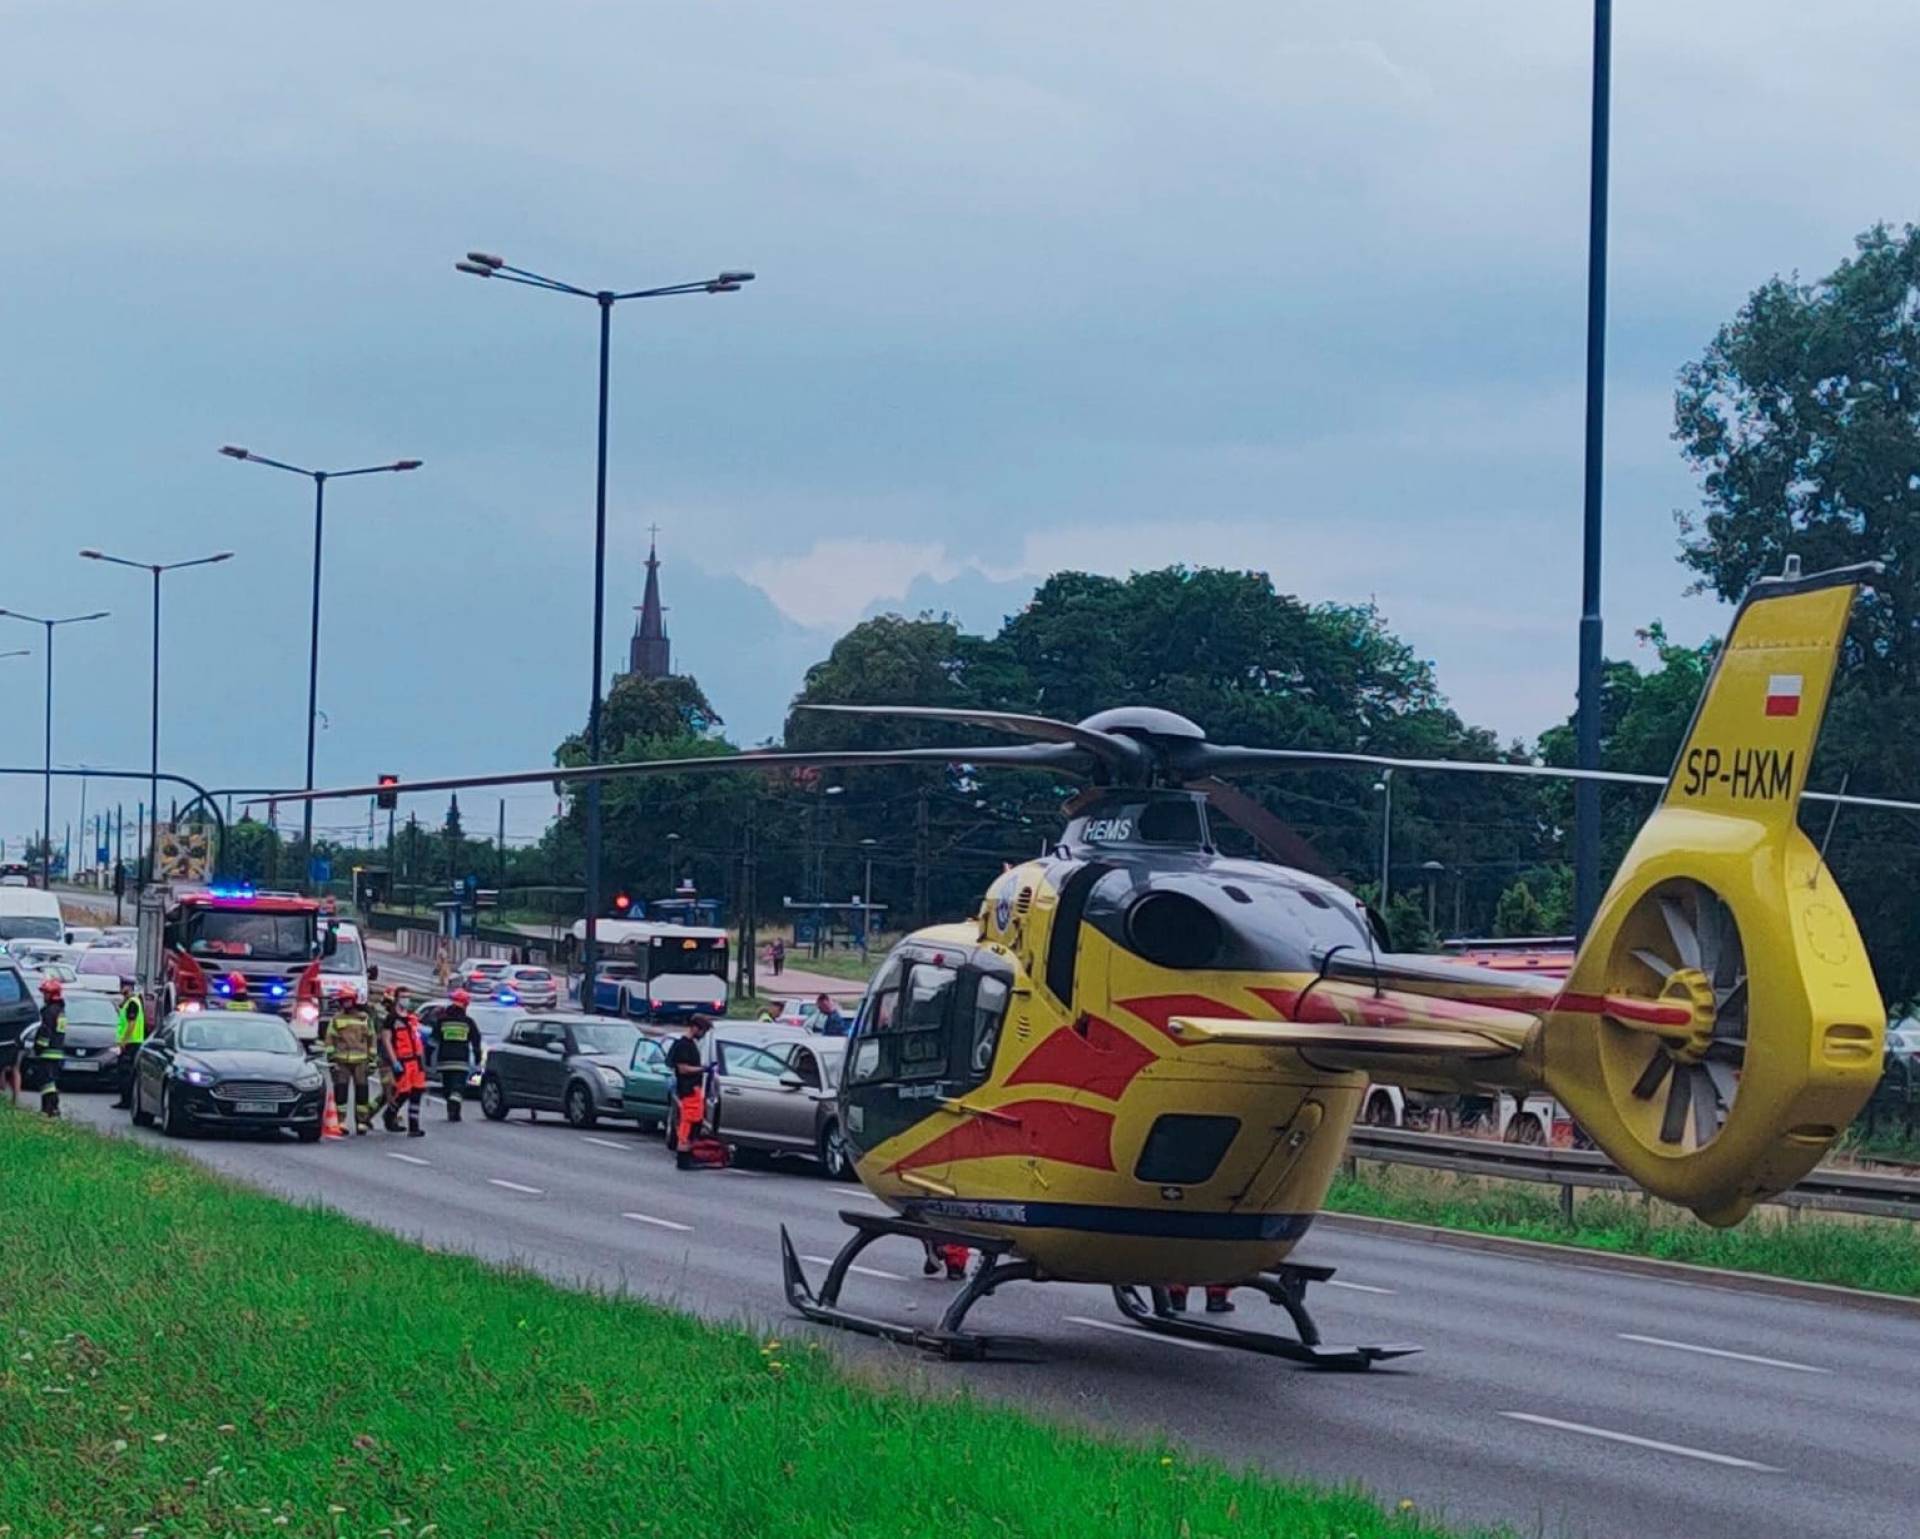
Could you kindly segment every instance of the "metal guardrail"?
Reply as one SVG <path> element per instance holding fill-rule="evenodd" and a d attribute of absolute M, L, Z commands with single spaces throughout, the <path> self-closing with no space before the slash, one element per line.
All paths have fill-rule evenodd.
<path fill-rule="evenodd" d="M 1597 1151 L 1527 1145 L 1385 1127 L 1355 1126 L 1350 1135 L 1348 1158 L 1558 1186 L 1562 1211 L 1571 1222 L 1575 1192 L 1580 1189 L 1638 1190 L 1634 1183 Z M 1821 1167 L 1792 1189 L 1768 1201 L 1791 1210 L 1816 1210 L 1920 1222 L 1920 1177 L 1881 1172 Z"/>

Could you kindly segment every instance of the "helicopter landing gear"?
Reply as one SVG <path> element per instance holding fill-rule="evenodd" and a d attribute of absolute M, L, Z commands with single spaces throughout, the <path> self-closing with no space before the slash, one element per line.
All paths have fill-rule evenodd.
<path fill-rule="evenodd" d="M 843 1211 L 839 1217 L 855 1230 L 833 1260 L 818 1295 L 813 1292 L 784 1225 L 781 1231 L 784 1283 L 789 1304 L 808 1320 L 920 1348 L 949 1359 L 976 1360 L 987 1357 L 1030 1361 L 1038 1357 L 1037 1343 L 1029 1338 L 971 1333 L 962 1328 L 970 1309 L 1004 1283 L 1042 1279 L 1033 1262 L 1004 1260 L 1007 1246 L 904 1219 Z M 900 1236 L 931 1243 L 961 1245 L 982 1252 L 982 1262 L 946 1308 L 937 1326 L 928 1327 L 878 1319 L 840 1308 L 838 1298 L 848 1273 L 863 1250 L 875 1241 L 888 1236 Z"/>
<path fill-rule="evenodd" d="M 1162 1334 L 1251 1351 L 1330 1371 L 1364 1371 L 1377 1362 L 1409 1355 L 1421 1349 L 1411 1345 L 1325 1346 L 1304 1301 L 1307 1284 L 1332 1277 L 1332 1267 L 1287 1263 L 1240 1285 L 1256 1289 L 1288 1313 L 1298 1339 L 1192 1318 L 1174 1309 L 1165 1288 L 1150 1288 L 1151 1304 L 1132 1286 L 1114 1286 L 1113 1295 L 1120 1310 L 1136 1326 Z"/>

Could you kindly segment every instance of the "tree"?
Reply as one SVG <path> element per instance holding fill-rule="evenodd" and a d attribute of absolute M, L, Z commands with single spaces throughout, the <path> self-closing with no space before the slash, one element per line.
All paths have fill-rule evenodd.
<path fill-rule="evenodd" d="M 1520 879 L 1501 893 L 1495 912 L 1493 928 L 1496 937 L 1536 937 L 1548 933 L 1546 916 L 1527 882 Z"/>
<path fill-rule="evenodd" d="M 1701 480 L 1703 513 L 1681 515 L 1682 558 L 1707 590 L 1732 601 L 1795 553 L 1808 571 L 1872 560 L 1886 565 L 1857 606 L 1810 783 L 1901 797 L 1920 785 L 1920 228 L 1876 225 L 1857 238 L 1855 254 L 1815 284 L 1775 277 L 1761 286 L 1681 376 L 1675 407 L 1675 438 Z M 1835 824 L 1828 857 L 1863 927 L 1883 993 L 1898 1003 L 1920 992 L 1920 908 L 1911 899 L 1920 871 L 1920 847 L 1911 818 L 1848 808 Z M 1816 804 L 1802 809 L 1816 840 L 1825 840 L 1828 812 Z"/>
<path fill-rule="evenodd" d="M 464 837 L 460 812 L 456 793 L 450 797 L 450 801 L 443 825 L 442 833 L 451 848 L 457 848 Z"/>

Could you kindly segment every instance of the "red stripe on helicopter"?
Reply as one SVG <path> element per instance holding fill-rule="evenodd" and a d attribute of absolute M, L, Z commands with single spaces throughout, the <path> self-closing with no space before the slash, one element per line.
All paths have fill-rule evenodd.
<path fill-rule="evenodd" d="M 1554 1000 L 1550 1008 L 1609 1016 L 1646 1025 L 1686 1029 L 1694 1023 L 1694 1011 L 1684 1004 L 1666 1003 L 1627 996 L 1563 993 Z"/>
<path fill-rule="evenodd" d="M 1119 1100 L 1132 1080 L 1152 1061 L 1156 1055 L 1128 1034 L 1099 1017 L 1087 1015 L 1071 1026 L 1054 1030 L 1009 1074 L 1006 1085 L 1047 1084 L 1085 1090 L 1108 1099 Z"/>
<path fill-rule="evenodd" d="M 1183 1047 L 1191 1044 L 1173 1036 L 1168 1029 L 1168 1024 L 1174 1016 L 1195 1016 L 1246 1020 L 1252 1018 L 1247 1012 L 1208 997 L 1190 994 L 1169 994 L 1118 1001 L 1119 1006 L 1146 1022 Z"/>
<path fill-rule="evenodd" d="M 1008 1155 L 1037 1158 L 1104 1171 L 1115 1170 L 1110 1146 L 1114 1119 L 1111 1113 L 1056 1101 L 1032 1100 L 996 1108 L 994 1117 L 968 1117 L 950 1131 L 902 1157 L 890 1169 L 896 1172 L 966 1160 Z"/>

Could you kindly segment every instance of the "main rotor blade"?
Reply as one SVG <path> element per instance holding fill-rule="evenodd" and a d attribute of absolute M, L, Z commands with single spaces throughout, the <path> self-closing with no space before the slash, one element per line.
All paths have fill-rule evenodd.
<path fill-rule="evenodd" d="M 1328 880 L 1347 885 L 1332 866 L 1306 838 L 1247 794 L 1216 778 L 1188 782 L 1188 789 L 1202 791 L 1215 810 L 1251 836 L 1268 855 L 1279 864 L 1307 871 Z"/>
<path fill-rule="evenodd" d="M 1196 742 L 1185 742 L 1169 747 L 1169 762 L 1185 778 L 1319 766 L 1406 770 L 1523 777 L 1658 787 L 1668 785 L 1670 777 L 1640 773 L 1494 761 L 1407 758 L 1375 753 L 1336 752 L 1302 749 L 1274 749 Z M 1801 800 L 1904 812 L 1920 812 L 1920 801 L 1807 790 L 1801 793 Z"/>
<path fill-rule="evenodd" d="M 1049 743 L 1069 744 L 1090 754 L 1109 767 L 1120 770 L 1142 768 L 1147 762 L 1146 750 L 1130 739 L 1042 716 L 1023 713 L 960 708 L 878 705 L 803 704 L 796 709 L 821 713 L 944 722 L 974 726 Z"/>
<path fill-rule="evenodd" d="M 924 764 L 967 763 L 1047 770 L 1083 779 L 1087 771 L 1083 754 L 1066 745 L 1030 744 L 971 747 L 828 751 L 753 750 L 735 754 L 566 767 L 556 766 L 530 771 L 403 780 L 391 783 L 248 796 L 246 805 L 353 799 L 367 796 L 529 784 L 606 781 L 642 775 Z"/>

